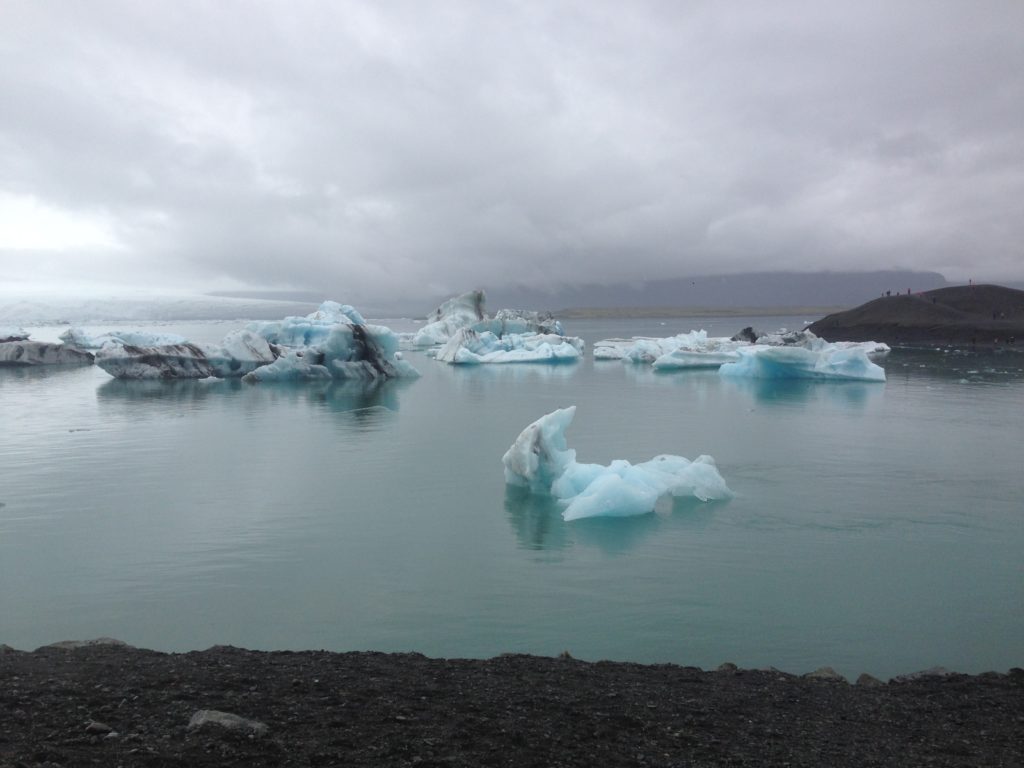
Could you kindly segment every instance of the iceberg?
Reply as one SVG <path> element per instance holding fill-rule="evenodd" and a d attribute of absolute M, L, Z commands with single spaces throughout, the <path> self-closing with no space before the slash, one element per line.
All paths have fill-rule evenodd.
<path fill-rule="evenodd" d="M 861 346 L 841 347 L 826 343 L 824 347 L 814 349 L 798 346 L 753 346 L 739 350 L 739 361 L 723 364 L 719 369 L 719 374 L 726 376 L 761 378 L 792 378 L 822 380 L 839 380 L 884 382 L 886 378 L 884 369 L 872 361 Z"/>
<path fill-rule="evenodd" d="M 616 359 L 639 364 L 652 364 L 659 368 L 714 367 L 726 361 L 736 359 L 735 349 L 750 343 L 722 337 L 711 337 L 702 329 L 663 338 L 637 337 L 630 339 L 608 339 L 597 342 L 594 348 L 594 359 Z"/>
<path fill-rule="evenodd" d="M 485 294 L 482 290 L 473 290 L 446 300 L 427 317 L 428 323 L 422 327 L 413 335 L 411 342 L 414 347 L 426 347 L 443 345 L 459 330 L 487 318 L 484 310 Z"/>
<path fill-rule="evenodd" d="M 197 345 L 189 342 L 149 346 L 139 346 L 109 340 L 96 352 L 96 364 L 115 378 L 128 379 L 198 379 L 211 377 L 222 378 L 239 377 L 273 361 L 276 355 L 266 340 L 247 330 L 230 332 L 219 345 Z"/>
<path fill-rule="evenodd" d="M 68 345 L 81 349 L 100 349 L 104 344 L 111 343 L 142 347 L 165 346 L 187 344 L 188 340 L 178 334 L 163 334 L 140 331 L 112 331 L 93 336 L 88 334 L 84 329 L 77 327 L 72 327 L 60 335 L 60 339 Z"/>
<path fill-rule="evenodd" d="M 550 363 L 575 362 L 582 357 L 584 346 L 582 339 L 552 334 L 524 334 L 511 333 L 499 336 L 489 331 L 480 331 L 464 328 L 456 332 L 436 355 L 435 359 L 452 364 L 494 364 L 531 362 Z"/>
<path fill-rule="evenodd" d="M 6 326 L 0 326 L 0 343 L 19 341 L 25 341 L 29 339 L 29 334 L 21 328 L 18 328 Z"/>
<path fill-rule="evenodd" d="M 754 355 L 764 354 L 767 349 L 789 349 L 806 350 L 808 354 L 797 352 L 792 355 L 769 352 L 765 360 L 774 360 L 779 366 L 770 367 L 776 376 L 811 378 L 858 378 L 876 382 L 881 371 L 883 382 L 886 374 L 878 366 L 864 367 L 860 374 L 853 375 L 859 365 L 857 351 L 869 357 L 880 357 L 890 353 L 889 345 L 874 341 L 830 343 L 808 331 L 779 331 L 769 334 L 759 334 L 751 328 L 745 328 L 733 337 L 709 337 L 706 331 L 700 330 L 661 339 L 642 337 L 627 339 L 606 339 L 594 345 L 594 357 L 598 359 L 616 359 L 650 365 L 657 371 L 672 371 L 701 368 L 718 368 L 736 363 L 740 368 L 730 369 L 728 376 L 768 376 L 767 369 L 756 375 L 757 366 L 742 362 Z M 783 374 L 782 360 L 803 361 L 787 374 Z M 852 354 L 835 356 L 840 350 Z M 835 368 L 828 361 L 835 361 Z"/>
<path fill-rule="evenodd" d="M 326 378 L 367 380 L 419 376 L 418 372 L 400 355 L 398 337 L 387 327 L 368 324 L 352 306 L 327 301 L 318 310 L 304 317 L 287 317 L 280 321 L 250 323 L 246 329 L 230 332 L 218 346 L 187 343 L 141 346 L 110 341 L 97 352 L 97 363 L 114 377 L 132 379 L 181 379 L 240 377 L 249 382 L 279 380 L 322 379 Z"/>
<path fill-rule="evenodd" d="M 443 346 L 461 330 L 468 329 L 482 333 L 489 332 L 498 337 L 503 337 L 508 334 L 546 334 L 563 335 L 562 325 L 549 313 L 523 310 L 501 309 L 493 317 L 489 317 L 484 308 L 486 297 L 483 290 L 474 290 L 446 300 L 427 317 L 428 323 L 414 333 L 401 335 L 414 347 L 420 348 Z"/>
<path fill-rule="evenodd" d="M 25 340 L 0 342 L 0 366 L 70 365 L 92 365 L 94 358 L 92 353 L 74 348 L 69 345 Z"/>
<path fill-rule="evenodd" d="M 525 428 L 502 458 L 506 484 L 524 488 L 535 495 L 552 495 L 564 509 L 561 516 L 567 521 L 590 517 L 610 517 L 640 515 L 654 511 L 658 500 L 667 496 L 691 496 L 704 501 L 729 498 L 732 494 L 718 470 L 712 457 L 703 455 L 691 461 L 680 456 L 660 455 L 640 464 L 618 459 L 607 466 L 577 463 L 575 450 L 568 448 L 565 433 L 574 418 L 576 407 L 571 406 L 545 415 Z"/>

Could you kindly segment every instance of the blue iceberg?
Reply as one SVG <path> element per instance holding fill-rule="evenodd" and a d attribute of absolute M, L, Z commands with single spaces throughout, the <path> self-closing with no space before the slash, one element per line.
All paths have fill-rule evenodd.
<path fill-rule="evenodd" d="M 636 465 L 624 460 L 613 461 L 609 466 L 577 463 L 575 450 L 567 448 L 565 433 L 574 418 L 576 407 L 572 406 L 545 415 L 524 429 L 503 457 L 506 484 L 522 487 L 537 495 L 552 495 L 564 508 L 562 516 L 567 521 L 590 517 L 615 517 L 639 515 L 654 511 L 657 502 L 664 497 L 690 496 L 705 501 L 730 498 L 732 494 L 718 470 L 712 457 L 703 455 L 691 461 L 680 456 L 660 455 Z"/>

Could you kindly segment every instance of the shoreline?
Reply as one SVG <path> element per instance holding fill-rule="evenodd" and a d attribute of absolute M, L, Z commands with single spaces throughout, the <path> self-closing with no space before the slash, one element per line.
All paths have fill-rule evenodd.
<path fill-rule="evenodd" d="M 936 671 L 894 678 L 886 683 L 864 676 L 854 685 L 824 670 L 800 677 L 775 670 L 745 670 L 726 664 L 714 671 L 676 665 L 577 660 L 509 654 L 483 660 L 429 658 L 415 653 L 254 651 L 224 646 L 171 655 L 102 640 L 46 646 L 30 652 L 0 647 L 0 766 L 41 765 L 205 766 L 348 765 L 439 766 L 608 765 L 692 766 L 699 765 L 963 765 L 1024 763 L 1024 670 L 966 675 Z M 229 713 L 243 720 L 196 715 L 203 710 Z"/>

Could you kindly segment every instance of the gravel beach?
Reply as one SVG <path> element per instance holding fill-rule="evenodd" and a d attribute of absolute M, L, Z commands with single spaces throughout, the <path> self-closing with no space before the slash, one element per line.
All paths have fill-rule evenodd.
<path fill-rule="evenodd" d="M 853 684 L 825 671 L 800 677 L 773 670 L 741 670 L 725 664 L 719 670 L 513 655 L 484 660 L 434 659 L 415 654 L 303 652 L 260 652 L 221 646 L 191 653 L 165 654 L 110 642 L 64 643 L 24 653 L 0 645 L 0 766 L 409 766 L 841 766 L 1024 766 L 1024 670 L 968 676 L 938 671 L 884 682 L 865 677 Z"/>

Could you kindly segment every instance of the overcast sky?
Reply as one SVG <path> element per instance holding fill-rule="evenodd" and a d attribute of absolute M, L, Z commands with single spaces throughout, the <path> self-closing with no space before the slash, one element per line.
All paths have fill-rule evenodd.
<path fill-rule="evenodd" d="M 771 270 L 914 268 L 941 271 L 952 280 L 1024 280 L 1024 1 L 720 2 L 547 1 L 187 2 L 0 0 L 0 278 L 8 292 L 68 287 L 106 291 L 264 288 L 311 290 L 355 304 L 513 283 L 531 286 Z"/>

